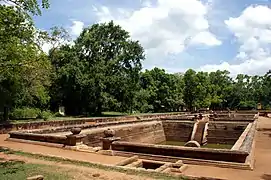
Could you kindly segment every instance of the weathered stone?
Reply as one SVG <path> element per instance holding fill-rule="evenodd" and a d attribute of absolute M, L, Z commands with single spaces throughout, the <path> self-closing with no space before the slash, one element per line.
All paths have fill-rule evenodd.
<path fill-rule="evenodd" d="M 186 114 L 182 112 L 178 112 L 176 113 L 155 114 L 150 114 L 138 116 L 128 116 L 116 117 L 88 118 L 79 118 L 68 120 L 57 120 L 38 122 L 33 122 L 13 123 L 7 122 L 9 123 L 4 123 L 0 124 L 0 134 L 5 134 L 10 132 L 11 131 L 19 130 L 21 129 L 26 130 L 35 129 L 39 129 L 51 127 L 57 127 L 62 126 L 62 128 L 66 126 L 75 125 L 80 125 L 92 123 L 107 122 L 121 121 L 130 120 L 138 120 L 138 117 L 143 120 L 150 119 L 156 119 L 168 117 L 177 115 L 181 115 Z"/>
<path fill-rule="evenodd" d="M 130 164 L 138 160 L 138 156 L 132 156 L 132 157 L 125 159 L 122 161 L 116 164 L 116 166 L 124 166 L 128 164 Z"/>
<path fill-rule="evenodd" d="M 95 177 L 100 177 L 100 174 L 98 173 L 96 173 L 91 176 Z"/>
<path fill-rule="evenodd" d="M 67 137 L 66 142 L 65 144 L 70 146 L 74 146 L 83 144 L 83 138 L 84 138 L 87 136 L 83 134 L 73 134 L 65 136 Z"/>
<path fill-rule="evenodd" d="M 108 129 L 104 131 L 104 134 L 106 138 L 109 137 L 114 137 L 115 135 L 115 131 L 112 129 L 108 128 Z"/>
<path fill-rule="evenodd" d="M 81 128 L 72 128 L 71 131 L 74 135 L 80 134 L 81 130 Z"/>
<path fill-rule="evenodd" d="M 187 158 L 199 159 L 210 160 L 221 161 L 232 162 L 245 163 L 246 159 L 249 154 L 248 152 L 242 151 L 235 151 L 224 149 L 219 149 L 199 148 L 175 146 L 159 145 L 158 145 L 139 143 L 134 143 L 121 141 L 117 141 L 112 143 L 112 150 L 117 151 L 129 152 L 131 154 L 135 153 L 140 156 L 140 154 L 148 155 L 165 156 L 169 156 Z"/>
<path fill-rule="evenodd" d="M 189 147 L 196 147 L 200 148 L 200 144 L 196 141 L 188 141 L 187 144 L 186 142 L 184 146 Z"/>
<path fill-rule="evenodd" d="M 110 137 L 106 138 L 102 138 L 102 149 L 105 150 L 110 150 L 113 142 L 116 141 L 120 140 L 122 138 L 118 137 Z"/>
<path fill-rule="evenodd" d="M 35 175 L 37 176 L 28 177 L 27 180 L 43 180 L 44 178 L 44 176 L 40 175 Z"/>

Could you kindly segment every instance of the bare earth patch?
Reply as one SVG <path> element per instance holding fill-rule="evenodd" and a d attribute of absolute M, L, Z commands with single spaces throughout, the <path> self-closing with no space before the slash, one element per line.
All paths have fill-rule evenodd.
<path fill-rule="evenodd" d="M 48 165 L 53 168 L 53 169 L 64 173 L 68 173 L 68 176 L 76 180 L 78 179 L 83 180 L 95 179 L 100 180 L 139 180 L 141 179 L 152 180 L 152 178 L 132 175 L 129 175 L 124 173 L 111 171 L 107 171 L 105 170 L 86 167 L 81 166 L 77 166 L 69 164 L 63 164 L 59 162 L 55 162 L 36 159 L 20 156 L 9 154 L 0 153 L 0 158 L 2 161 L 5 160 L 12 160 L 23 161 L 30 164 L 39 164 Z M 42 172 L 36 172 L 36 174 L 42 174 Z"/>

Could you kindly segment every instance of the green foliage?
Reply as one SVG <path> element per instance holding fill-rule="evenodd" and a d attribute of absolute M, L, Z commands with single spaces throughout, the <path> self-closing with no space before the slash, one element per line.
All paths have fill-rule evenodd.
<path fill-rule="evenodd" d="M 24 13 L 29 13 L 33 15 L 41 15 L 41 8 L 45 8 L 45 9 L 49 8 L 49 0 L 40 0 L 42 1 L 34 0 L 0 0 L 0 4 L 3 3 L 3 4 L 12 5 L 19 11 L 26 12 Z"/>
<path fill-rule="evenodd" d="M 47 105 L 50 99 L 48 92 L 48 88 L 50 84 L 51 63 L 48 59 L 47 55 L 40 51 L 40 47 L 36 44 L 36 37 L 37 33 L 32 22 L 26 14 L 17 10 L 13 7 L 8 7 L 0 4 L 0 92 L 1 96 L 0 103 L 0 108 L 7 107 L 21 107 L 25 106 L 43 108 Z"/>
<path fill-rule="evenodd" d="M 55 116 L 48 110 L 45 111 L 40 111 L 37 117 L 38 119 L 42 119 L 46 121 L 47 120 Z"/>
<path fill-rule="evenodd" d="M 184 92 L 184 100 L 189 110 L 193 110 L 193 106 L 194 108 L 196 105 L 197 86 L 196 76 L 196 72 L 194 70 L 190 69 L 189 70 L 188 69 L 184 75 L 184 85 L 185 83 Z"/>
<path fill-rule="evenodd" d="M 135 93 L 138 89 L 139 75 L 141 68 L 141 62 L 144 58 L 143 49 L 137 41 L 132 41 L 128 33 L 112 22 L 105 24 L 95 24 L 88 28 L 84 29 L 80 36 L 75 41 L 74 46 L 63 46 L 51 52 L 49 56 L 56 72 L 56 78 L 52 88 L 51 94 L 54 95 L 52 105 L 56 107 L 62 103 L 66 108 L 66 112 L 70 114 L 87 114 L 91 113 L 96 114 L 101 114 L 102 110 L 129 111 L 133 108 L 134 104 Z"/>
<path fill-rule="evenodd" d="M 39 116 L 40 112 L 40 110 L 35 108 L 30 108 L 24 107 L 26 108 L 16 108 L 12 111 L 10 115 L 10 119 L 14 120 L 27 119 L 35 119 Z"/>
<path fill-rule="evenodd" d="M 191 69 L 187 70 L 184 75 L 180 74 L 171 74 L 162 69 L 156 68 L 142 72 L 142 62 L 145 58 L 144 50 L 138 41 L 132 40 L 128 32 L 112 22 L 106 23 L 94 24 L 84 29 L 78 38 L 72 43 L 68 43 L 70 39 L 66 29 L 59 27 L 53 27 L 48 31 L 37 31 L 32 20 L 32 15 L 41 15 L 41 9 L 50 7 L 48 0 L 0 0 L 0 110 L 15 109 L 11 117 L 18 118 L 32 118 L 31 113 L 23 107 L 43 109 L 38 115 L 45 120 L 53 116 L 46 109 L 57 111 L 60 105 L 65 107 L 66 115 L 100 115 L 104 111 L 112 111 L 125 113 L 140 112 L 169 112 L 181 110 L 185 108 L 191 110 L 200 108 L 223 109 L 229 108 L 252 109 L 260 102 L 264 108 L 269 108 L 271 104 L 271 70 L 263 76 L 251 76 L 240 74 L 235 78 L 231 78 L 228 71 L 204 72 L 197 72 Z M 48 55 L 41 50 L 41 45 L 46 42 L 53 46 Z M 6 6 L 2 2 L 14 4 L 14 6 Z M 7 110 L 2 115 L 7 120 Z"/>
<path fill-rule="evenodd" d="M 164 69 L 155 68 L 151 70 L 147 70 L 143 73 L 141 73 L 140 84 L 143 90 L 138 91 L 136 94 L 137 108 L 142 112 L 157 112 L 174 111 L 178 111 L 181 106 L 183 106 L 182 95 L 182 90 L 183 84 L 182 77 L 176 74 L 167 74 Z"/>
<path fill-rule="evenodd" d="M 61 180 L 72 179 L 70 175 L 68 175 L 67 171 L 58 167 L 54 167 L 46 165 L 34 164 L 27 164 L 21 161 L 9 161 L 5 162 L 0 162 L 0 179 L 3 180 L 11 180 L 9 179 L 23 180 L 27 179 L 29 177 L 39 174 L 43 175 L 45 179 L 56 179 Z M 59 171 L 54 171 L 57 169 Z"/>

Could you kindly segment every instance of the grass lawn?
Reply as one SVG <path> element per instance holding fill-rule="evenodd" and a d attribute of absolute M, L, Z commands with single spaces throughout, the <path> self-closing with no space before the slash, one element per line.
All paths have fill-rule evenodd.
<path fill-rule="evenodd" d="M 89 118 L 104 117 L 112 117 L 129 116 L 138 116 L 143 115 L 158 114 L 156 115 L 163 114 L 168 114 L 166 113 L 137 113 L 133 114 L 118 112 L 102 112 L 102 115 L 98 116 L 73 116 L 57 117 L 53 117 L 48 119 L 47 121 L 51 121 L 55 120 L 59 121 L 70 120 L 77 120 L 85 118 Z M 42 122 L 45 120 L 39 119 L 32 119 L 28 120 L 13 120 L 7 121 L 14 124 L 18 123 L 35 122 Z M 170 113 L 175 113 L 173 112 L 167 112 Z"/>
<path fill-rule="evenodd" d="M 72 179 L 71 176 L 68 171 L 65 171 L 65 169 L 57 167 L 53 167 L 48 165 L 36 164 L 27 164 L 23 162 L 19 161 L 9 161 L 5 162 L 0 162 L 0 179 L 3 180 L 24 180 L 28 177 L 39 175 L 43 175 L 45 180 L 67 180 Z"/>
<path fill-rule="evenodd" d="M 13 180 L 13 179 L 17 180 L 26 179 L 25 177 L 29 175 L 45 175 L 45 180 L 49 179 L 58 180 L 67 179 L 67 180 L 77 178 L 73 176 L 76 172 L 71 172 L 70 170 L 66 170 L 62 168 L 54 166 L 50 166 L 44 165 L 15 163 L 14 165 L 10 164 L 6 165 L 0 165 L 0 180 Z M 31 158 L 43 160 L 56 162 L 60 162 L 66 164 L 71 164 L 73 165 L 87 167 L 99 169 L 107 171 L 112 171 L 119 172 L 131 175 L 135 175 L 141 177 L 142 179 L 146 179 L 150 177 L 154 179 L 169 180 L 187 180 L 187 177 L 177 177 L 169 174 L 165 174 L 158 172 L 152 172 L 142 171 L 140 172 L 136 170 L 132 169 L 126 169 L 120 168 L 116 166 L 112 166 L 110 167 L 106 165 L 98 164 L 93 163 L 67 159 L 59 157 L 55 157 L 42 155 L 19 151 L 15 151 L 5 148 L 0 147 L 0 152 L 7 154 L 12 154 Z M 1 163 L 1 158 L 0 161 Z"/>

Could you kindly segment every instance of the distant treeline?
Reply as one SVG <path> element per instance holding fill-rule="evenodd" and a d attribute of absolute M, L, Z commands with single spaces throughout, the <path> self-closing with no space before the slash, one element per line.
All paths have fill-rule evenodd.
<path fill-rule="evenodd" d="M 72 115 L 80 115 L 99 114 L 104 111 L 131 112 L 161 112 L 178 111 L 184 108 L 191 110 L 195 108 L 226 109 L 255 109 L 260 102 L 263 108 L 269 109 L 271 101 L 271 70 L 263 76 L 251 76 L 240 74 L 233 80 L 227 71 L 205 72 L 196 72 L 190 69 L 183 74 L 169 74 L 162 69 L 156 68 L 142 72 L 142 63 L 145 59 L 144 50 L 138 41 L 132 40 L 128 32 L 112 22 L 92 25 L 84 29 L 78 38 L 71 42 L 66 29 L 55 27 L 48 32 L 36 30 L 31 16 L 40 14 L 40 7 L 49 8 L 48 1 L 44 0 L 45 6 L 39 6 L 38 2 L 34 1 L 29 4 L 20 2 L 15 6 L 0 5 L 0 109 L 16 110 L 26 108 L 34 108 L 44 111 L 48 110 L 57 111 L 59 106 L 64 106 L 67 114 Z M 52 47 L 48 54 L 42 51 L 43 43 L 50 43 Z"/>

